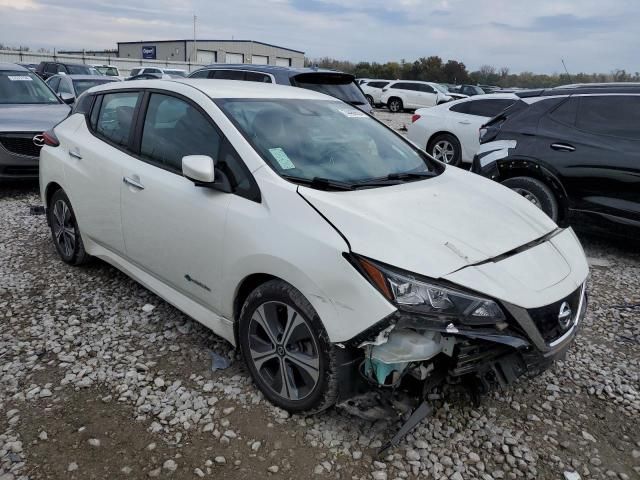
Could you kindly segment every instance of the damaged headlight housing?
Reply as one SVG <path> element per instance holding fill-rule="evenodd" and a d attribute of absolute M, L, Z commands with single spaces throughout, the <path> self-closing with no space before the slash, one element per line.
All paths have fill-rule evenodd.
<path fill-rule="evenodd" d="M 505 321 L 505 315 L 497 303 L 492 300 L 454 289 L 430 280 L 416 277 L 408 273 L 378 264 L 362 257 L 353 257 L 372 284 L 389 300 L 401 309 L 436 317 L 440 317 L 449 322 L 453 318 L 464 324 L 473 325 L 485 325 L 501 323 Z"/>

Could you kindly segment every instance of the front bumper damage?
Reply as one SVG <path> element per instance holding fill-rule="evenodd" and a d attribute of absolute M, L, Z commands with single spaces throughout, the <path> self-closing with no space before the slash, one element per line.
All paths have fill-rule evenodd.
<path fill-rule="evenodd" d="M 508 322 L 495 328 L 464 326 L 399 310 L 352 340 L 340 345 L 342 360 L 339 372 L 344 387 L 340 393 L 340 403 L 363 393 L 375 386 L 392 394 L 398 391 L 409 391 L 420 403 L 393 439 L 382 448 L 381 452 L 395 445 L 424 418 L 433 412 L 428 396 L 435 388 L 447 384 L 463 385 L 475 402 L 494 387 L 506 388 L 522 377 L 531 377 L 539 375 L 557 360 L 564 358 L 579 329 L 587 309 L 586 282 L 572 294 L 546 307 L 529 310 L 501 302 L 508 315 Z M 559 320 L 559 313 L 566 310 L 565 304 L 571 309 L 570 319 L 565 315 Z"/>

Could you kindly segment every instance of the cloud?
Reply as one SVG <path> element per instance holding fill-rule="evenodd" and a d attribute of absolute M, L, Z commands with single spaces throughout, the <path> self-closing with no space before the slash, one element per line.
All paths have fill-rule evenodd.
<path fill-rule="evenodd" d="M 528 0 L 366 0 L 236 0 L 232 2 L 213 2 L 207 0 L 100 0 L 89 2 L 77 0 L 0 0 L 1 23 L 0 42 L 62 49 L 113 49 L 118 41 L 191 38 L 193 34 L 193 14 L 198 15 L 198 38 L 252 39 L 304 51 L 311 58 L 327 56 L 354 61 L 412 60 L 424 56 L 435 55 L 464 62 L 472 70 L 484 64 L 507 66 L 513 71 L 555 72 L 561 69 L 560 58 L 565 58 L 571 71 L 606 72 L 618 68 L 635 71 L 640 40 L 633 21 L 640 17 L 640 2 L 633 0 L 539 0 L 533 4 Z"/>

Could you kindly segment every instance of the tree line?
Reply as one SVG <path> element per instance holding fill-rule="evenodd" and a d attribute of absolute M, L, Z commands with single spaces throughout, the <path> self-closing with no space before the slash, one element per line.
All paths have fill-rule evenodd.
<path fill-rule="evenodd" d="M 444 61 L 439 55 L 420 58 L 412 62 L 407 61 L 380 63 L 360 62 L 356 63 L 327 57 L 316 59 L 305 58 L 305 65 L 340 70 L 354 75 L 359 78 L 375 78 L 386 79 L 419 80 L 453 84 L 470 84 L 493 85 L 503 87 L 538 88 L 552 87 L 572 83 L 579 83 L 640 81 L 640 72 L 630 73 L 623 70 L 616 70 L 609 73 L 580 73 L 569 75 L 565 73 L 543 74 L 538 74 L 531 72 L 511 73 L 508 67 L 497 68 L 490 65 L 483 65 L 478 70 L 469 72 L 464 63 L 453 60 Z"/>

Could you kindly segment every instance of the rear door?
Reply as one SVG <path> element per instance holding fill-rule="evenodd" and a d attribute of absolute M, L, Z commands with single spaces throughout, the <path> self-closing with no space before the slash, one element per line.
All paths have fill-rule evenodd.
<path fill-rule="evenodd" d="M 586 95 L 570 97 L 542 119 L 539 130 L 545 143 L 541 145 L 540 157 L 548 162 L 559 171 L 571 202 L 571 208 L 579 211 L 596 213 L 640 223 L 640 95 Z"/>
<path fill-rule="evenodd" d="M 416 85 L 418 89 L 416 97 L 416 107 L 432 107 L 436 105 L 438 96 L 437 92 L 434 88 L 429 85 L 420 83 Z"/>
<path fill-rule="evenodd" d="M 123 256 L 125 250 L 120 215 L 120 192 L 122 181 L 122 168 L 131 160 L 129 146 L 134 115 L 141 96 L 138 91 L 117 91 L 96 97 L 88 122 L 83 121 L 79 124 L 67 154 L 69 158 L 65 166 L 65 174 L 71 189 L 69 195 L 84 235 L 88 235 L 93 241 Z M 82 200 L 74 202 L 74 197 Z"/>

